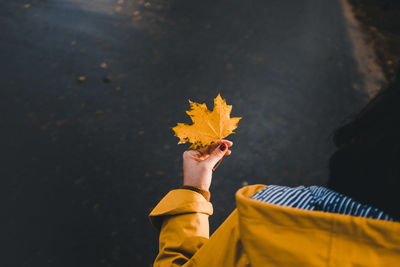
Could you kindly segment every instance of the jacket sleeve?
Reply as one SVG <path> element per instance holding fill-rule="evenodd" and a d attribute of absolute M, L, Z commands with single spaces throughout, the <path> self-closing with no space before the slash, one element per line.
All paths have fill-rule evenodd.
<path fill-rule="evenodd" d="M 159 203 L 149 215 L 151 223 L 160 231 L 159 242 L 159 252 L 154 262 L 154 266 L 182 266 L 189 261 L 196 252 L 209 238 L 209 225 L 208 218 L 213 212 L 212 204 L 205 199 L 200 193 L 191 190 L 181 189 L 177 189 L 169 192 Z"/>

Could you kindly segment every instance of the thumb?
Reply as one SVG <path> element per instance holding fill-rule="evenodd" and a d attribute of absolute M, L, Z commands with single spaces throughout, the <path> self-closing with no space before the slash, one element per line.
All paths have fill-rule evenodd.
<path fill-rule="evenodd" d="M 214 149 L 214 150 L 206 160 L 211 166 L 211 168 L 219 162 L 225 154 L 226 151 L 228 147 L 225 143 L 221 143 L 219 146 Z"/>

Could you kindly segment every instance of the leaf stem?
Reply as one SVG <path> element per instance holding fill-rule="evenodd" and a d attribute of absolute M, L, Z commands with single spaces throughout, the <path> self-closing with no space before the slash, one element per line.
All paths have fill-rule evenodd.
<path fill-rule="evenodd" d="M 214 168 L 211 170 L 215 171 L 222 161 L 223 160 L 223 156 L 218 162 Z"/>

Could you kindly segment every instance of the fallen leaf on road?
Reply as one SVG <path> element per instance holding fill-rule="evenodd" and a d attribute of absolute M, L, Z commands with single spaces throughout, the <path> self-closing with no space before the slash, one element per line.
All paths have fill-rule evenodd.
<path fill-rule="evenodd" d="M 158 61 L 160 60 L 161 56 L 160 52 L 157 50 L 155 50 L 153 51 L 155 59 Z"/>
<path fill-rule="evenodd" d="M 67 119 L 63 119 L 65 120 L 56 120 L 55 123 L 58 127 L 62 126 L 69 122 Z"/>
<path fill-rule="evenodd" d="M 113 237 L 117 236 L 118 234 L 118 232 L 114 231 L 115 232 L 111 232 L 110 236 Z"/>
<path fill-rule="evenodd" d="M 86 76 L 79 76 L 77 79 L 78 81 L 82 83 L 83 82 L 86 80 Z"/>
<path fill-rule="evenodd" d="M 174 127 L 172 129 L 177 137 L 180 138 L 178 144 L 187 143 L 187 142 L 192 143 L 189 149 L 196 149 L 207 146 L 233 133 L 233 130 L 237 128 L 238 123 L 241 117 L 230 118 L 230 114 L 232 109 L 232 105 L 227 105 L 225 100 L 219 94 L 214 100 L 214 106 L 213 111 L 209 111 L 205 103 L 201 104 L 189 101 L 191 110 L 187 111 L 186 112 L 193 121 L 192 125 L 181 123 L 179 123 Z"/>
<path fill-rule="evenodd" d="M 25 3 L 23 7 L 26 8 L 30 8 L 31 6 L 31 4 L 30 3 L 26 3 L 26 5 Z"/>
<path fill-rule="evenodd" d="M 107 63 L 103 62 L 100 64 L 100 66 L 101 68 L 106 69 L 107 67 Z"/>
<path fill-rule="evenodd" d="M 100 204 L 96 203 L 93 207 L 93 211 L 95 212 L 100 208 Z"/>
<path fill-rule="evenodd" d="M 48 124 L 44 124 L 40 126 L 40 131 L 43 132 L 47 131 L 48 127 Z"/>
<path fill-rule="evenodd" d="M 106 83 L 110 83 L 112 80 L 111 76 L 107 76 L 103 78 L 103 82 Z"/>
<path fill-rule="evenodd" d="M 27 117 L 28 117 L 33 120 L 36 119 L 36 113 L 34 112 L 28 112 L 26 113 Z"/>

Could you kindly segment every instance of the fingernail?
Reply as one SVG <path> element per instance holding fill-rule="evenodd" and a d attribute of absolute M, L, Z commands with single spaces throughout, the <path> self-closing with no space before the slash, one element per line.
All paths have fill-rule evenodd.
<path fill-rule="evenodd" d="M 225 151 L 227 146 L 226 145 L 224 142 L 223 144 L 221 144 L 219 148 L 220 148 L 221 151 Z"/>

